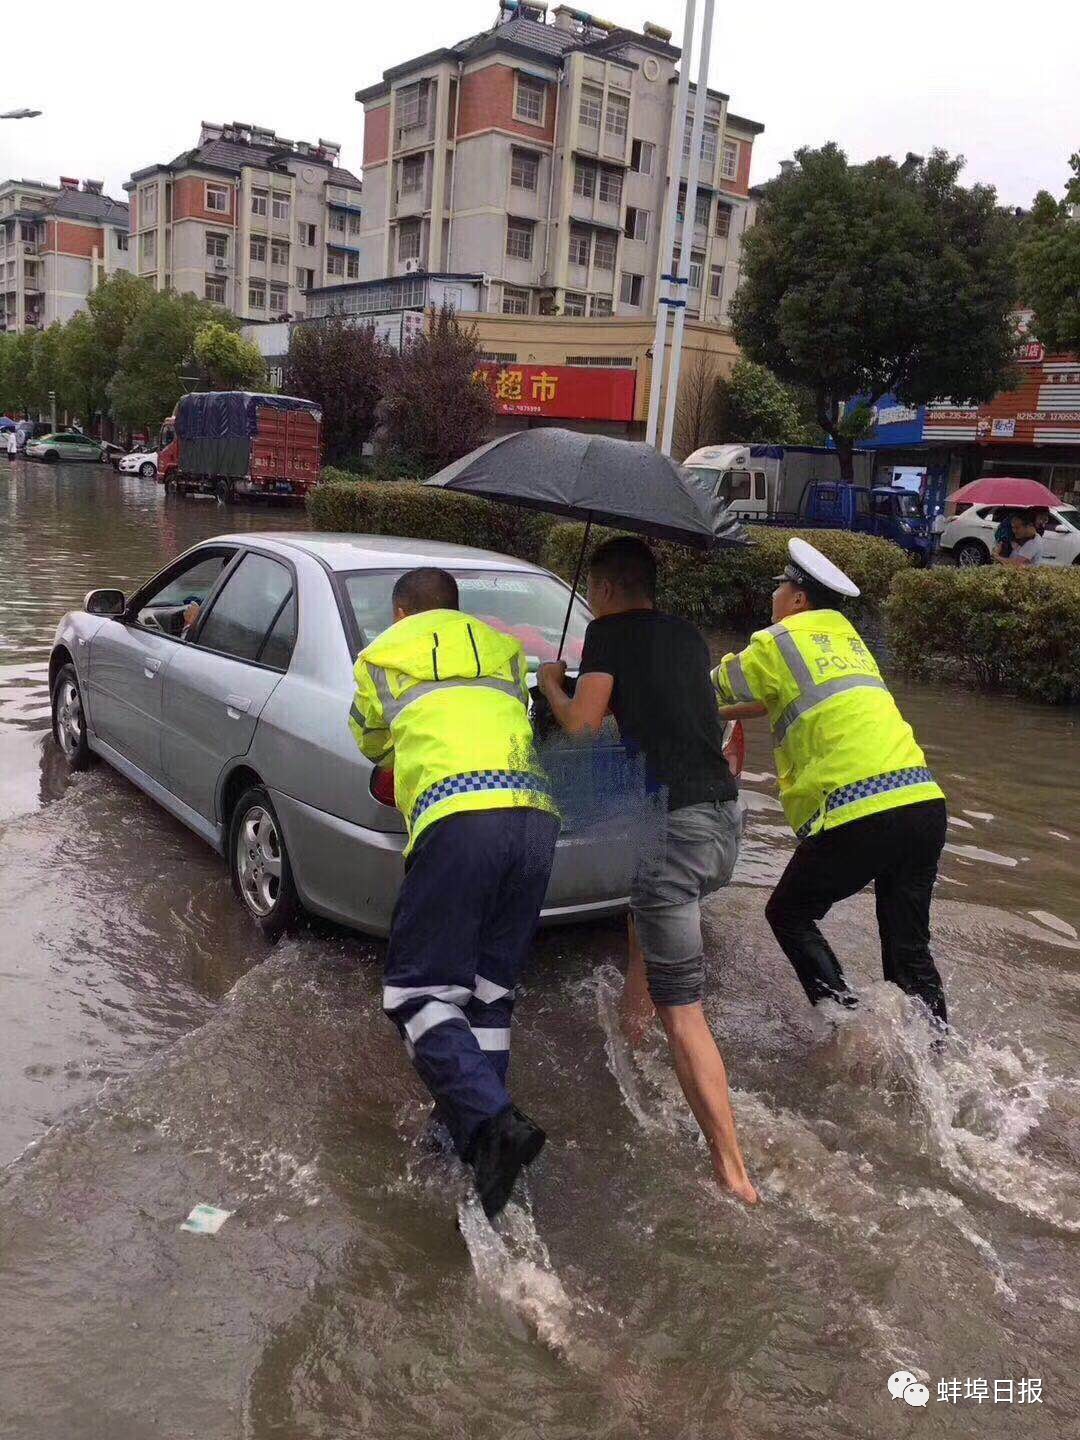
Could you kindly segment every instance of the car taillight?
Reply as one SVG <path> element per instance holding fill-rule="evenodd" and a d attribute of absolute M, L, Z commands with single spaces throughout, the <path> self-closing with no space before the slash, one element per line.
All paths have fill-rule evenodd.
<path fill-rule="evenodd" d="M 395 807 L 395 785 L 393 768 L 383 768 L 377 767 L 373 770 L 370 785 L 370 790 L 375 799 L 381 803 L 391 807 Z"/>
<path fill-rule="evenodd" d="M 740 777 L 744 766 L 745 756 L 745 732 L 741 721 L 736 720 L 728 723 L 725 730 L 723 745 L 723 752 L 733 776 Z"/>

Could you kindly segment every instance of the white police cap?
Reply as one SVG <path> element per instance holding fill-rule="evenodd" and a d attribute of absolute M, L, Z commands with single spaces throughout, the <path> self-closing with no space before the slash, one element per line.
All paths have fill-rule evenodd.
<path fill-rule="evenodd" d="M 801 538 L 793 537 L 788 542 L 790 561 L 783 574 L 773 577 L 778 581 L 789 581 L 797 585 L 808 585 L 831 592 L 841 597 L 852 598 L 859 596 L 860 590 L 844 572 L 811 544 Z"/>

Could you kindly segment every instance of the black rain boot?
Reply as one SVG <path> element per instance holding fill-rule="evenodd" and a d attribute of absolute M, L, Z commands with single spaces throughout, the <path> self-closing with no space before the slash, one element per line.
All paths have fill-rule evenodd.
<path fill-rule="evenodd" d="M 509 1199 L 520 1171 L 536 1159 L 546 1142 L 545 1132 L 513 1105 L 483 1123 L 472 1138 L 464 1158 L 474 1171 L 476 1189 L 485 1213 L 490 1221 L 498 1215 Z"/>

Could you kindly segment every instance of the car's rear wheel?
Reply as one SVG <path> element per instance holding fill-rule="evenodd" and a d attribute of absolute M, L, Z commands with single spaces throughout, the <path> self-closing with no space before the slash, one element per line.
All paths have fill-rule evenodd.
<path fill-rule="evenodd" d="M 51 707 L 53 735 L 72 770 L 81 771 L 88 768 L 93 758 L 87 741 L 85 720 L 78 677 L 73 664 L 67 663 L 58 670 L 53 686 Z"/>
<path fill-rule="evenodd" d="M 215 486 L 215 493 L 219 503 L 226 504 L 232 504 L 234 499 L 234 490 L 232 481 L 224 478 L 218 480 Z"/>
<path fill-rule="evenodd" d="M 233 811 L 229 833 L 229 860 L 233 886 L 249 914 L 269 939 L 275 940 L 299 917 L 300 905 L 280 824 L 268 792 L 260 785 L 244 792 Z"/>
<path fill-rule="evenodd" d="M 988 563 L 990 559 L 989 551 L 983 543 L 977 540 L 970 539 L 962 542 L 955 547 L 954 554 L 957 566 L 965 568 L 984 565 Z"/>
<path fill-rule="evenodd" d="M 140 465 L 139 474 L 144 478 L 153 478 L 156 474 L 156 466 L 152 463 L 148 462 Z"/>
<path fill-rule="evenodd" d="M 58 463 L 60 458 L 59 453 L 53 450 L 44 452 L 42 457 L 45 463 L 53 464 Z"/>

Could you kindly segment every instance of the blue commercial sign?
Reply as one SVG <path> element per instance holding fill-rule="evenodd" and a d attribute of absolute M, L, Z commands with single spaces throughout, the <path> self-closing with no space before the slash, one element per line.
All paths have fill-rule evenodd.
<path fill-rule="evenodd" d="M 925 406 L 913 407 L 905 404 L 891 394 L 881 398 L 873 408 L 874 422 L 869 432 L 857 441 L 860 448 L 888 448 L 918 445 L 924 441 Z M 854 409 L 866 401 L 858 396 L 845 403 L 845 410 Z"/>

